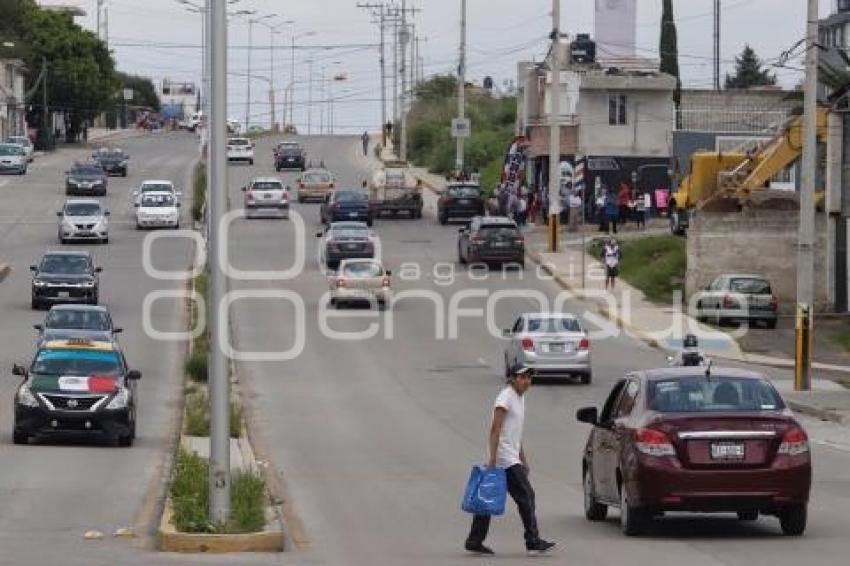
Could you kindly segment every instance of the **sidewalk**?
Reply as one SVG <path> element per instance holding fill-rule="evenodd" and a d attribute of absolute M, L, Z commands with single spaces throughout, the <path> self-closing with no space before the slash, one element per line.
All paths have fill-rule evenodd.
<path fill-rule="evenodd" d="M 615 289 L 608 292 L 605 288 L 605 269 L 601 262 L 585 253 L 582 244 L 603 236 L 596 225 L 585 225 L 583 232 L 562 232 L 558 253 L 548 253 L 547 226 L 531 225 L 525 230 L 526 256 L 551 275 L 560 286 L 585 301 L 601 315 L 615 324 L 619 329 L 651 346 L 672 354 L 680 349 L 684 335 L 691 333 L 698 335 L 702 347 L 710 358 L 777 368 L 794 369 L 794 359 L 746 353 L 731 334 L 696 321 L 674 305 L 664 306 L 648 301 L 640 290 L 621 280 L 617 281 Z M 815 363 L 811 392 L 794 392 L 792 379 L 777 379 L 774 383 L 795 411 L 839 423 L 850 423 L 850 389 L 824 376 L 824 371 L 850 376 L 850 367 L 836 364 Z M 648 221 L 647 230 L 639 231 L 630 226 L 616 234 L 619 241 L 651 235 L 668 233 L 666 219 L 659 218 Z M 446 179 L 419 167 L 410 167 L 410 173 L 438 195 L 446 186 Z M 391 146 L 381 152 L 380 160 L 395 159 Z"/>

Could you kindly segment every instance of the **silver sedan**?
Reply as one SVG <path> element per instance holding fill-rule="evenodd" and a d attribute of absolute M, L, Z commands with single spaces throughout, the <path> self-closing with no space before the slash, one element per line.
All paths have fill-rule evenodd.
<path fill-rule="evenodd" d="M 591 352 L 588 336 L 577 317 L 568 313 L 527 313 L 520 316 L 511 328 L 503 331 L 503 336 L 510 339 L 504 354 L 506 375 L 510 368 L 518 363 L 531 368 L 535 377 L 578 377 L 583 384 L 590 384 L 592 377 Z"/>

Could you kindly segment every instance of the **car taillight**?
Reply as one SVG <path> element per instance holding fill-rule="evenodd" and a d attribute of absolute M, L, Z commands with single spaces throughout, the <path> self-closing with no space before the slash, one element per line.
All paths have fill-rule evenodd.
<path fill-rule="evenodd" d="M 454 203 L 455 198 L 448 196 L 444 196 L 443 199 L 444 204 L 450 204 Z"/>
<path fill-rule="evenodd" d="M 642 453 L 646 455 L 657 457 L 676 456 L 675 449 L 667 435 L 660 431 L 648 428 L 642 428 L 637 431 L 635 446 Z"/>
<path fill-rule="evenodd" d="M 389 287 L 391 283 L 391 280 L 389 276 L 384 276 L 382 283 L 382 286 L 385 287 Z"/>
<path fill-rule="evenodd" d="M 338 288 L 342 288 L 346 286 L 346 280 L 341 278 L 340 278 L 336 280 L 336 287 Z"/>
<path fill-rule="evenodd" d="M 809 447 L 808 438 L 805 432 L 802 428 L 796 426 L 787 430 L 784 435 L 782 441 L 778 450 L 778 454 L 782 454 L 792 456 L 802 454 L 809 452 Z"/>
<path fill-rule="evenodd" d="M 738 301 L 733 298 L 729 296 L 724 296 L 722 302 L 722 307 L 725 309 L 736 309 L 740 308 Z"/>
<path fill-rule="evenodd" d="M 579 350 L 588 350 L 590 346 L 589 340 L 585 337 L 580 340 L 579 345 Z"/>
<path fill-rule="evenodd" d="M 534 343 L 532 339 L 528 338 L 523 338 L 521 342 L 521 345 L 524 351 L 533 351 L 534 349 Z"/>
<path fill-rule="evenodd" d="M 770 303 L 770 309 L 774 311 L 778 310 L 778 302 L 775 296 L 771 296 Z"/>
<path fill-rule="evenodd" d="M 515 245 L 516 244 L 520 245 L 524 244 L 524 237 L 520 236 L 516 236 L 513 241 Z"/>
<path fill-rule="evenodd" d="M 253 199 L 255 198 L 253 193 L 251 192 L 247 192 L 246 195 L 246 200 L 251 201 L 255 200 Z"/>

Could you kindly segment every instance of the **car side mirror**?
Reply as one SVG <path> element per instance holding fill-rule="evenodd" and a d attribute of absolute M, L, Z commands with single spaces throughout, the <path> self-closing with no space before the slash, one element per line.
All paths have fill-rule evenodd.
<path fill-rule="evenodd" d="M 389 277 L 390 276 L 392 276 L 392 271 L 388 270 L 386 270 L 385 273 L 385 275 Z"/>
<path fill-rule="evenodd" d="M 42 324 L 35 324 L 34 323 L 33 328 L 41 332 L 42 330 L 43 332 L 44 328 Z"/>
<path fill-rule="evenodd" d="M 465 232 L 466 230 L 466 228 L 458 228 L 458 233 L 462 233 L 461 234 Z"/>
<path fill-rule="evenodd" d="M 37 272 L 37 267 L 34 265 L 30 265 L 29 268 L 29 270 L 33 272 Z"/>
<path fill-rule="evenodd" d="M 104 216 L 111 216 L 111 212 L 109 211 L 105 211 L 104 214 Z"/>
<path fill-rule="evenodd" d="M 317 232 L 316 235 L 317 238 L 321 238 L 323 235 L 323 233 L 321 232 Z"/>
<path fill-rule="evenodd" d="M 118 334 L 123 332 L 123 328 L 114 328 L 112 331 L 113 334 Z"/>
<path fill-rule="evenodd" d="M 140 371 L 136 370 L 130 370 L 127 375 L 127 379 L 134 381 L 139 381 L 142 377 L 142 375 Z"/>
<path fill-rule="evenodd" d="M 103 269 L 102 267 L 96 267 L 95 269 L 95 273 L 101 273 Z"/>
<path fill-rule="evenodd" d="M 63 215 L 64 214 L 60 211 L 57 211 L 56 214 L 57 217 L 62 217 Z"/>
<path fill-rule="evenodd" d="M 596 426 L 599 424 L 598 419 L 598 409 L 595 407 L 587 407 L 579 409 L 576 413 L 576 419 L 580 422 L 587 423 Z"/>
<path fill-rule="evenodd" d="M 134 203 L 134 208 L 138 208 L 140 207 L 140 203 Z"/>
<path fill-rule="evenodd" d="M 506 338 L 509 338 L 513 336 L 513 330 L 511 329 L 504 329 L 502 332 L 502 336 Z"/>
<path fill-rule="evenodd" d="M 15 364 L 13 367 L 12 371 L 13 375 L 24 377 L 28 376 L 27 375 L 27 370 L 22 366 Z"/>
<path fill-rule="evenodd" d="M 243 186 L 242 188 L 241 186 L 241 191 L 244 192 L 248 191 L 247 190 L 247 187 Z"/>
<path fill-rule="evenodd" d="M 177 202 L 176 201 L 175 206 L 176 208 L 180 208 L 181 207 L 181 203 Z"/>

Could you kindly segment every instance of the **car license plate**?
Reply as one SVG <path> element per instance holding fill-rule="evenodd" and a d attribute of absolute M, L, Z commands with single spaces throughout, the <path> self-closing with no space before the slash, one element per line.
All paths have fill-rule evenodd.
<path fill-rule="evenodd" d="M 548 348 L 549 352 L 564 352 L 565 350 L 565 344 L 563 343 L 550 343 Z"/>
<path fill-rule="evenodd" d="M 713 460 L 743 460 L 745 457 L 745 448 L 743 443 L 733 442 L 715 442 L 711 444 L 711 456 Z"/>
<path fill-rule="evenodd" d="M 350 212 L 349 215 L 350 218 L 356 218 L 358 215 L 358 213 L 356 212 Z"/>
<path fill-rule="evenodd" d="M 343 247 L 343 249 L 350 250 L 357 250 L 359 246 L 357 245 L 359 244 L 344 244 Z"/>
<path fill-rule="evenodd" d="M 505 248 L 509 247 L 510 243 L 501 241 L 497 241 L 493 243 L 493 246 L 497 248 Z"/>
<path fill-rule="evenodd" d="M 55 295 L 59 298 L 68 298 L 70 295 L 71 294 L 67 291 L 60 291 Z"/>
<path fill-rule="evenodd" d="M 272 199 L 273 195 L 271 194 L 264 194 L 263 197 L 265 199 Z"/>
<path fill-rule="evenodd" d="M 470 204 L 470 199 L 460 199 L 459 202 L 459 204 L 466 205 Z"/>

